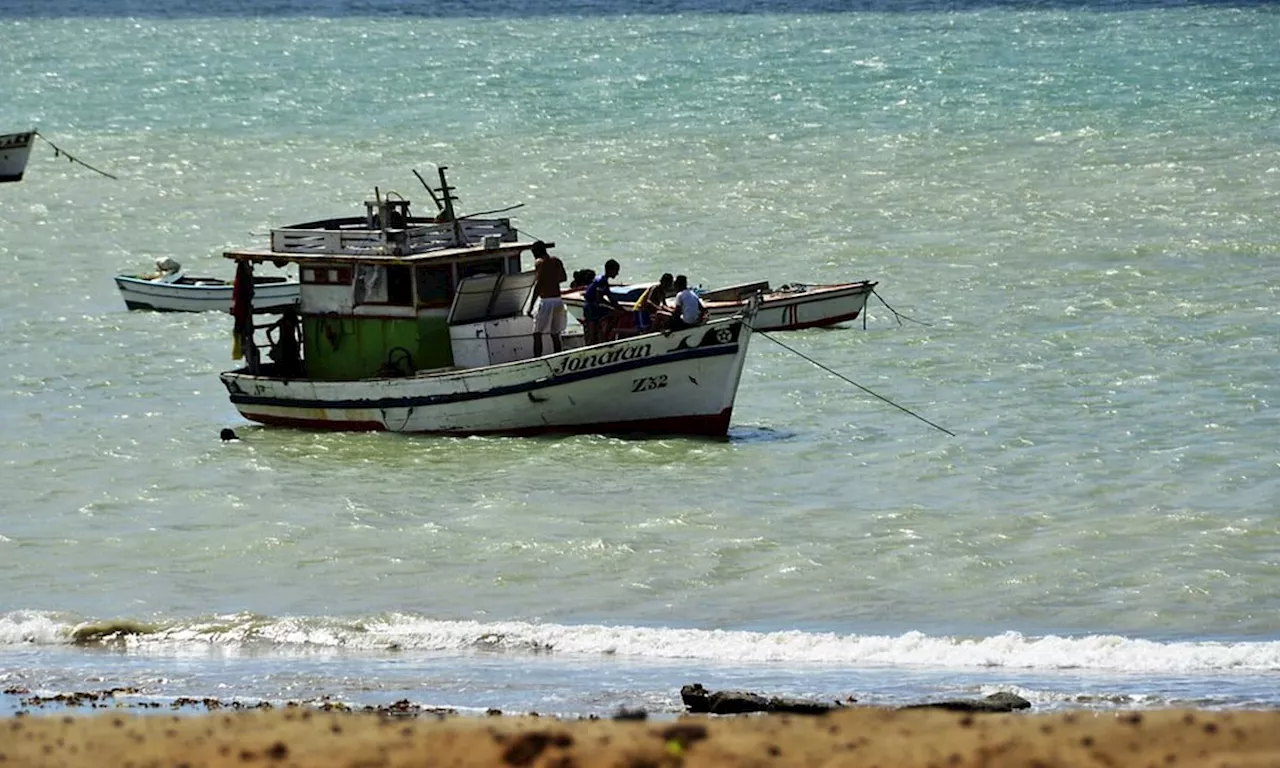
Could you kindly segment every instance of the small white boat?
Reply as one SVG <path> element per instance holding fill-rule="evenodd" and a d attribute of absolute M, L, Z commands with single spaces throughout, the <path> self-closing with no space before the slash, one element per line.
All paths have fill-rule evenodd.
<path fill-rule="evenodd" d="M 482 220 L 454 215 L 454 200 L 441 167 L 439 196 L 428 187 L 441 212 L 429 218 L 410 215 L 408 200 L 377 199 L 366 203 L 366 216 L 313 222 L 272 230 L 270 248 L 227 252 L 243 278 L 257 263 L 298 263 L 302 281 L 300 305 L 271 324 L 261 326 L 243 302 L 250 297 L 243 292 L 234 311 L 237 354 L 243 354 L 245 366 L 220 374 L 232 402 L 245 418 L 262 424 L 324 430 L 373 430 L 461 435 L 491 434 L 590 433 L 724 436 L 728 429 L 750 336 L 755 303 L 747 304 L 741 314 L 670 334 L 656 333 L 583 347 L 581 334 L 563 337 L 563 351 L 533 356 L 533 272 L 521 272 L 521 255 L 535 243 L 521 240 L 508 219 Z"/>
<path fill-rule="evenodd" d="M 729 317 L 741 312 L 750 298 L 759 294 L 759 305 L 753 325 L 759 331 L 782 331 L 829 326 L 853 320 L 860 316 L 877 283 L 869 281 L 834 284 L 787 284 L 773 290 L 767 281 L 757 281 L 699 292 L 709 320 Z M 612 291 L 624 310 L 628 310 L 648 285 L 614 285 Z M 570 312 L 581 320 L 585 303 L 585 288 L 565 293 L 564 302 Z M 630 321 L 630 317 L 619 317 L 617 327 L 624 332 Z M 674 296 L 667 300 L 668 308 L 673 302 Z"/>
<path fill-rule="evenodd" d="M 138 275 L 117 275 L 114 279 L 129 310 L 171 311 L 176 312 L 230 311 L 233 303 L 234 284 L 230 281 L 212 277 L 195 277 L 185 275 L 179 263 L 166 256 L 156 261 L 157 272 Z M 300 283 L 282 276 L 255 276 L 254 308 L 265 311 L 284 308 L 297 305 L 300 298 Z"/>
<path fill-rule="evenodd" d="M 21 181 L 24 175 L 31 149 L 36 136 L 36 131 L 23 132 L 0 135 L 0 183 Z"/>

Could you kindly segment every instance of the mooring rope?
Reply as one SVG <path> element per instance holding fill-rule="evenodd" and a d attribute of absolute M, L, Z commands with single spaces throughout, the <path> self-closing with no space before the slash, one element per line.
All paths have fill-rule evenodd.
<path fill-rule="evenodd" d="M 900 405 L 858 383 L 818 361 L 800 352 L 765 332 L 755 328 L 744 320 L 743 324 L 771 341 L 814 365 L 884 402 L 898 409 L 940 431 L 955 438 L 955 433 Z"/>
<path fill-rule="evenodd" d="M 75 157 L 59 147 L 41 133 L 35 130 L 34 134 L 47 143 L 55 150 L 55 157 L 66 156 L 70 162 L 76 163 L 94 172 L 117 181 L 118 177 L 97 168 Z"/>
<path fill-rule="evenodd" d="M 873 288 L 872 292 L 891 313 L 892 311 L 900 326 L 904 318 L 912 322 L 925 326 L 930 326 L 933 324 L 926 322 L 917 320 L 899 312 L 887 303 L 877 291 Z M 865 312 L 864 314 L 864 329 L 865 327 Z"/>
<path fill-rule="evenodd" d="M 480 212 L 463 215 L 458 217 L 459 220 L 464 220 L 470 218 L 474 218 L 499 213 L 503 213 L 523 207 L 525 203 L 518 203 L 518 204 L 507 206 L 503 208 Z"/>

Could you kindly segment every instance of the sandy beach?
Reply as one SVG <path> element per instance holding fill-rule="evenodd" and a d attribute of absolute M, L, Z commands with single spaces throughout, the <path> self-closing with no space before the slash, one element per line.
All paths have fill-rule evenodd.
<path fill-rule="evenodd" d="M 735 717 L 685 716 L 673 721 L 595 720 L 560 721 L 537 716 L 398 717 L 294 709 L 175 716 L 113 713 L 81 716 L 36 715 L 12 718 L 0 725 L 0 764 L 11 766 L 221 766 L 270 765 L 321 768 L 344 766 L 678 766 L 1043 766 L 1280 766 L 1280 712 L 1171 710 L 1109 713 L 1079 712 L 1044 715 L 970 714 L 928 710 L 849 709 L 822 716 L 779 715 Z"/>

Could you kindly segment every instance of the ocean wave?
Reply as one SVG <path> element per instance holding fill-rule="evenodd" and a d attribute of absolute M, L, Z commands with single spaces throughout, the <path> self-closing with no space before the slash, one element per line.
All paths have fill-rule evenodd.
<path fill-rule="evenodd" d="M 355 619 L 324 617 L 271 617 L 249 614 L 148 622 L 129 619 L 85 620 L 65 614 L 37 611 L 19 611 L 0 615 L 0 647 L 20 645 L 104 645 L 141 653 L 238 653 L 391 652 L 514 653 L 620 657 L 635 660 L 689 660 L 743 664 L 805 664 L 883 667 L 990 668 L 1033 670 L 1088 670 L 1133 673 L 1180 673 L 1270 671 L 1280 669 L 1280 642 L 1162 641 L 1106 635 L 1032 637 L 1011 631 L 985 637 L 965 638 L 909 632 L 896 636 L 787 631 L 764 632 L 685 628 L 439 620 L 407 614 L 388 614 Z"/>

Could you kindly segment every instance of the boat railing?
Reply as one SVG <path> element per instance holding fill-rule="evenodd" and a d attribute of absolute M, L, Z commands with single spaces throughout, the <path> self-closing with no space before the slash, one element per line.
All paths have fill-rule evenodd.
<path fill-rule="evenodd" d="M 407 228 L 378 230 L 286 227 L 271 230 L 271 247 L 273 251 L 286 253 L 367 255 L 372 254 L 400 255 L 424 252 L 457 246 L 456 238 L 460 235 L 464 245 L 481 244 L 489 237 L 496 237 L 503 242 L 514 242 L 517 238 L 517 230 L 511 226 L 509 219 L 462 219 L 457 227 L 453 222 L 412 223 Z"/>
<path fill-rule="evenodd" d="M 455 229 L 452 223 L 445 222 L 423 226 L 413 226 L 406 230 L 406 245 L 409 251 L 413 253 L 455 246 Z M 501 242 L 514 242 L 517 238 L 517 232 L 510 224 L 509 219 L 461 219 L 461 235 L 465 245 L 483 244 L 485 238 L 496 236 Z"/>

